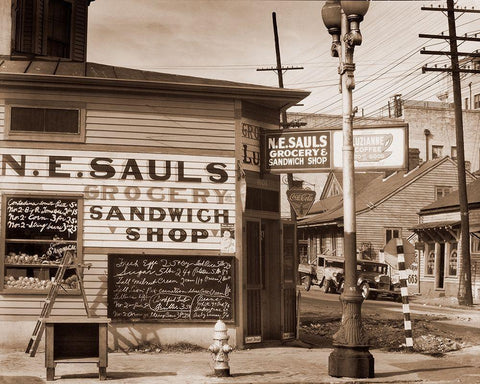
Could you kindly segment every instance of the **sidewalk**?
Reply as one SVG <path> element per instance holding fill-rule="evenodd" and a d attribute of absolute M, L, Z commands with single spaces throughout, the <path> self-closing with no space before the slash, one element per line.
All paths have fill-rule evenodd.
<path fill-rule="evenodd" d="M 297 346 L 269 348 L 235 351 L 230 356 L 231 378 L 213 378 L 213 365 L 209 352 L 177 353 L 109 353 L 108 378 L 107 382 L 127 384 L 201 384 L 205 383 L 214 384 L 280 383 L 284 384 L 303 383 L 459 383 L 467 384 L 480 383 L 480 346 L 449 353 L 442 357 L 435 357 L 411 353 L 385 352 L 378 350 L 371 350 L 375 360 L 375 379 L 365 379 L 333 378 L 328 375 L 328 359 L 331 349 L 323 348 L 306 348 Z M 22 351 L 0 351 L 0 384 L 36 384 L 45 383 L 44 353 L 40 349 L 35 357 L 30 357 Z M 83 364 L 62 363 L 57 365 L 54 383 L 62 384 L 99 383 L 97 366 L 93 363 Z"/>

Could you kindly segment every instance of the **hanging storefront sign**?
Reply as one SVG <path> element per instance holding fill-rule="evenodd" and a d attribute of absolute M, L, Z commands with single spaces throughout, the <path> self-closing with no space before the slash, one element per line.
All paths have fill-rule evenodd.
<path fill-rule="evenodd" d="M 290 170 L 297 172 L 307 171 L 311 172 L 319 169 L 324 170 L 330 169 L 331 165 L 331 131 L 319 131 L 315 132 L 309 131 L 296 131 L 290 132 L 273 133 L 265 135 L 266 169 L 272 171 L 280 171 L 285 172 Z"/>
<path fill-rule="evenodd" d="M 300 172 L 328 172 L 332 170 L 341 170 L 343 166 L 343 130 L 328 130 L 308 131 L 296 130 L 287 132 L 269 133 L 264 136 L 265 162 L 265 170 L 275 173 Z M 407 165 L 408 153 L 408 124 L 390 126 L 371 126 L 353 129 L 353 138 L 355 169 L 368 170 L 388 170 L 405 169 Z"/>
<path fill-rule="evenodd" d="M 291 188 L 286 192 L 288 200 L 290 204 L 299 218 L 305 216 L 313 205 L 316 193 L 312 190 L 303 188 Z"/>

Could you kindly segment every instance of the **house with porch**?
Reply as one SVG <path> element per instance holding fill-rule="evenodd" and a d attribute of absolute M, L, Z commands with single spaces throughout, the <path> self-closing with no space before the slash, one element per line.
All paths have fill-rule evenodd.
<path fill-rule="evenodd" d="M 410 162 L 410 170 L 400 171 L 388 174 L 376 172 L 366 174 L 356 173 L 355 180 L 356 227 L 358 258 L 377 260 L 385 246 L 392 238 L 409 238 L 415 235 L 412 229 L 418 222 L 418 210 L 453 191 L 457 185 L 457 163 L 447 156 L 416 165 Z M 334 253 L 343 258 L 343 205 L 341 176 L 337 173 L 330 173 L 325 184 L 320 200 L 316 202 L 306 217 L 298 221 L 298 240 L 307 246 L 306 256 L 311 261 L 324 252 Z M 467 182 L 475 181 L 475 176 L 467 171 Z"/>
<path fill-rule="evenodd" d="M 462 249 L 460 217 L 459 196 L 458 190 L 420 209 L 419 214 L 419 223 L 411 229 L 418 234 L 418 242 L 416 246 L 419 254 L 419 289 L 422 294 L 435 297 L 448 296 L 456 297 L 458 292 Z M 474 299 L 480 299 L 480 180 L 476 180 L 467 186 L 467 190 L 469 217 L 470 247 L 470 259 L 472 282 L 472 294 Z"/>

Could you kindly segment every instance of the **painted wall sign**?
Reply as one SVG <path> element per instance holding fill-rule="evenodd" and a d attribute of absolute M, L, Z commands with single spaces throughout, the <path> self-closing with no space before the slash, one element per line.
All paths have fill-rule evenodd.
<path fill-rule="evenodd" d="M 3 148 L 0 154 L 1 158 L 0 181 L 5 192 L 15 192 L 30 191 L 33 184 L 39 196 L 50 193 L 82 194 L 84 198 L 83 220 L 84 224 L 84 246 L 105 247 L 157 248 L 160 242 L 163 248 L 200 249 L 220 250 L 220 235 L 221 225 L 235 223 L 235 170 L 233 158 L 115 152 L 96 152 Z"/>
<path fill-rule="evenodd" d="M 304 131 L 272 133 L 265 134 L 265 161 L 267 170 L 279 172 L 284 172 L 289 170 L 296 171 L 328 170 L 331 166 L 331 131 L 308 132 Z"/>
<path fill-rule="evenodd" d="M 249 119 L 242 119 L 241 124 L 242 161 L 242 169 L 252 171 L 259 172 L 261 165 L 261 142 L 264 131 L 271 129 L 277 130 L 278 126 Z"/>
<path fill-rule="evenodd" d="M 108 318 L 131 321 L 139 320 L 162 321 L 216 321 L 220 319 L 227 321 L 233 320 L 234 309 L 233 302 L 233 269 L 234 258 L 230 256 L 205 256 L 122 255 L 110 254 L 108 258 Z"/>
<path fill-rule="evenodd" d="M 343 165 L 343 132 L 339 130 L 328 130 L 308 131 L 297 130 L 278 133 L 268 133 L 264 135 L 265 159 L 265 170 L 277 173 L 296 172 L 328 172 L 332 170 L 341 170 Z M 408 149 L 407 143 L 408 139 L 407 124 L 396 126 L 379 126 L 354 129 L 353 133 L 355 164 L 355 169 L 402 169 L 406 168 Z"/>

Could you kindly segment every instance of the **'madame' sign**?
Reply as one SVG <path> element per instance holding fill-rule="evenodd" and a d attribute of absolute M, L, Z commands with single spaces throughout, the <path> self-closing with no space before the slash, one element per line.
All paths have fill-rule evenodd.
<path fill-rule="evenodd" d="M 313 132 L 304 132 L 294 132 L 270 133 L 266 135 L 265 147 L 266 153 L 266 169 L 271 170 L 284 171 L 288 170 L 317 169 L 329 169 L 331 166 L 331 134 L 329 131 Z"/>
<path fill-rule="evenodd" d="M 333 170 L 341 170 L 343 166 L 343 130 L 333 130 L 303 131 L 297 130 L 286 132 L 266 134 L 264 143 L 265 153 L 265 169 L 274 172 L 327 172 Z M 363 128 L 357 128 L 353 130 L 354 159 L 356 169 L 402 169 L 406 167 L 408 148 L 407 142 L 408 138 L 407 124 L 391 126 L 371 126 Z"/>

